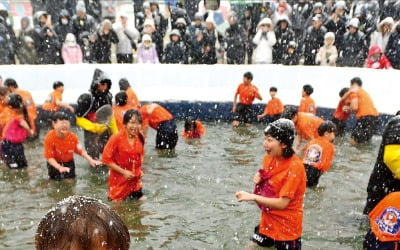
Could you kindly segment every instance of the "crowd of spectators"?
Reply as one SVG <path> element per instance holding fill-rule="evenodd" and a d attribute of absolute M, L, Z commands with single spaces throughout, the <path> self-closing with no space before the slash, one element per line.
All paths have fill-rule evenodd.
<path fill-rule="evenodd" d="M 281 0 L 255 1 L 251 4 L 231 4 L 231 12 L 226 16 L 227 27 L 223 30 L 216 25 L 213 10 L 199 11 L 199 0 L 173 1 L 168 0 L 156 1 L 134 1 L 134 18 L 125 13 L 116 13 L 117 0 L 89 0 L 43 1 L 31 0 L 33 11 L 33 24 L 28 17 L 21 17 L 21 28 L 16 32 L 8 22 L 9 14 L 5 7 L 0 4 L 0 64 L 13 64 L 112 63 L 112 48 L 115 48 L 116 59 L 117 63 L 154 63 L 211 64 L 219 63 L 236 64 L 255 64 L 314 65 L 383 68 L 400 68 L 400 0 L 363 0 L 347 1 L 323 0 L 319 1 L 301 0 Z"/>

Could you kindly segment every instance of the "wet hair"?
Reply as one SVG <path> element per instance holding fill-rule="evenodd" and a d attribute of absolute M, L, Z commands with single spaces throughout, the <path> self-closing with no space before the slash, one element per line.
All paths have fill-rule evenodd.
<path fill-rule="evenodd" d="M 265 136 L 269 135 L 277 140 L 281 143 L 286 145 L 286 146 L 282 151 L 282 157 L 287 158 L 289 158 L 295 154 L 295 152 L 293 148 L 293 144 L 295 136 L 295 130 L 293 122 L 291 120 L 283 119 L 279 119 L 275 121 L 271 123 L 270 123 L 264 131 Z"/>
<path fill-rule="evenodd" d="M 290 120 L 294 120 L 292 119 L 297 115 L 298 111 L 298 109 L 294 106 L 286 106 L 283 112 L 282 113 L 281 118 L 285 118 Z"/>
<path fill-rule="evenodd" d="M 108 206 L 101 201 L 88 197 L 73 195 L 57 203 L 55 207 L 50 210 L 42 219 L 39 224 L 35 236 L 35 245 L 37 250 L 52 249 L 95 249 L 101 247 L 105 247 L 108 249 L 118 249 L 125 250 L 129 249 L 130 241 L 130 237 L 128 229 L 120 217 Z"/>
<path fill-rule="evenodd" d="M 18 84 L 17 83 L 14 79 L 10 78 L 7 78 L 4 82 L 4 86 L 18 88 Z"/>
<path fill-rule="evenodd" d="M 272 92 L 270 91 L 276 92 L 279 90 L 275 87 L 270 87 L 269 91 Z"/>
<path fill-rule="evenodd" d="M 253 74 L 251 72 L 248 72 L 244 73 L 243 77 L 245 77 L 252 80 L 253 78 Z"/>
<path fill-rule="evenodd" d="M 336 125 L 331 121 L 327 120 L 320 124 L 317 131 L 318 131 L 319 136 L 323 136 L 325 132 L 332 133 L 332 132 L 336 132 Z"/>
<path fill-rule="evenodd" d="M 360 88 L 362 86 L 362 82 L 361 78 L 357 77 L 355 77 L 351 79 L 350 82 L 351 84 L 356 83 Z"/>
<path fill-rule="evenodd" d="M 8 88 L 5 86 L 0 86 L 0 96 L 6 96 L 9 92 Z"/>
<path fill-rule="evenodd" d="M 59 81 L 55 81 L 53 84 L 53 89 L 55 89 L 59 87 L 63 87 L 64 86 L 63 82 Z"/>
<path fill-rule="evenodd" d="M 130 87 L 129 81 L 125 78 L 121 78 L 119 81 L 119 86 L 120 90 L 124 90 L 124 91 L 129 87 Z"/>
<path fill-rule="evenodd" d="M 62 112 L 58 111 L 60 112 L 56 112 L 52 115 L 52 119 L 55 123 L 58 120 L 62 121 L 64 120 L 68 120 L 69 122 L 69 116 L 64 112 Z"/>
<path fill-rule="evenodd" d="M 342 88 L 339 93 L 339 96 L 342 97 L 349 91 L 349 88 L 345 87 L 346 88 Z"/>
<path fill-rule="evenodd" d="M 138 122 L 142 124 L 142 118 L 141 114 L 138 110 L 134 109 L 129 109 L 131 110 L 126 111 L 123 117 L 123 124 L 125 125 L 131 120 L 134 115 L 138 121 Z M 143 144 L 145 143 L 145 139 L 143 135 L 140 133 L 138 134 L 139 138 Z"/>
<path fill-rule="evenodd" d="M 184 130 L 187 131 L 195 130 L 197 126 L 196 125 L 196 119 L 194 117 L 188 116 L 190 117 L 186 117 L 184 126 Z"/>
<path fill-rule="evenodd" d="M 117 106 L 123 106 L 127 104 L 128 98 L 128 97 L 125 91 L 122 91 L 118 92 L 115 96 L 115 102 Z"/>
<path fill-rule="evenodd" d="M 30 128 L 31 128 L 30 120 L 29 118 L 27 109 L 23 102 L 23 101 L 22 97 L 18 94 L 14 93 L 10 93 L 8 96 L 8 100 L 7 103 L 12 109 L 16 109 L 22 113 L 24 117 L 25 120 Z"/>
<path fill-rule="evenodd" d="M 102 84 L 107 85 L 107 89 L 110 90 L 112 85 L 112 81 L 110 79 L 106 78 L 102 79 L 99 81 L 99 84 Z"/>
<path fill-rule="evenodd" d="M 313 87 L 311 85 L 307 84 L 303 86 L 303 90 L 309 97 L 313 92 Z"/>

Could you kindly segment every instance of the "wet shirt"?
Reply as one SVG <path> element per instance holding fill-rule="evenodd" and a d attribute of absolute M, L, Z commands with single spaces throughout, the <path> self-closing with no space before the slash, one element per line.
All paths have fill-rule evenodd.
<path fill-rule="evenodd" d="M 302 112 L 316 114 L 316 108 L 314 100 L 311 97 L 307 96 L 306 97 L 302 97 L 299 107 L 298 112 Z"/>
<path fill-rule="evenodd" d="M 131 106 L 131 108 L 137 109 L 141 105 L 139 100 L 136 94 L 131 87 L 128 87 L 125 92 L 126 93 L 128 98 L 127 103 L 127 104 Z"/>
<path fill-rule="evenodd" d="M 271 116 L 279 114 L 283 113 L 284 107 L 280 99 L 278 98 L 272 98 L 267 104 L 264 110 L 264 114 Z"/>
<path fill-rule="evenodd" d="M 46 159 L 53 158 L 60 163 L 68 162 L 73 160 L 73 154 L 76 153 L 82 156 L 83 150 L 80 144 L 77 136 L 72 132 L 68 131 L 64 137 L 62 138 L 58 136 L 55 130 L 50 130 L 46 135 L 44 139 L 44 156 Z"/>
<path fill-rule="evenodd" d="M 306 146 L 304 151 L 303 158 L 303 163 L 314 167 L 320 170 L 325 172 L 329 170 L 331 166 L 334 155 L 334 144 L 328 141 L 322 137 L 317 137 L 309 142 Z"/>
<path fill-rule="evenodd" d="M 17 116 L 17 115 L 13 109 L 12 109 L 7 105 L 1 105 L 0 120 L 0 130 L 1 140 L 4 136 L 4 135 L 7 126 L 12 119 L 13 117 Z"/>
<path fill-rule="evenodd" d="M 57 104 L 57 101 L 61 102 L 62 100 L 62 93 L 59 91 L 54 90 L 46 99 L 43 105 L 42 104 L 42 109 L 48 111 L 57 112 L 59 108 Z"/>
<path fill-rule="evenodd" d="M 251 84 L 249 84 L 241 83 L 238 87 L 236 93 L 237 94 L 239 95 L 239 103 L 241 103 L 245 105 L 251 105 L 256 97 L 259 95 L 257 87 Z"/>
<path fill-rule="evenodd" d="M 314 115 L 310 113 L 298 112 L 297 116 L 298 116 L 295 126 L 297 132 L 303 139 L 307 140 L 315 138 L 319 137 L 318 133 L 318 129 L 319 125 L 323 122 L 323 119 Z"/>
<path fill-rule="evenodd" d="M 333 117 L 334 117 L 339 120 L 347 120 L 349 118 L 350 114 L 350 112 L 347 112 L 343 110 L 343 107 L 347 105 L 347 106 L 351 104 L 350 103 L 348 99 L 344 100 L 339 101 L 338 105 L 334 112 Z"/>
<path fill-rule="evenodd" d="M 306 189 L 306 173 L 301 159 L 295 155 L 287 159 L 283 159 L 279 162 L 276 161 L 276 158 L 265 155 L 263 161 L 263 168 L 266 173 L 273 176 L 267 181 L 276 194 L 276 198 L 283 197 L 289 198 L 290 201 L 286 208 L 281 210 L 275 209 L 269 209 L 267 212 L 262 210 L 259 232 L 264 235 L 276 240 L 283 241 L 294 240 L 300 237 L 302 232 L 303 216 L 303 202 Z"/>
<path fill-rule="evenodd" d="M 349 98 L 352 100 L 355 98 L 359 99 L 358 100 L 358 108 L 356 112 L 356 118 L 359 119 L 366 116 L 377 116 L 379 115 L 372 100 L 372 99 L 366 91 L 361 88 L 359 88 L 356 93 L 351 93 Z"/>
<path fill-rule="evenodd" d="M 119 131 L 121 131 L 125 129 L 125 127 L 123 123 L 123 118 L 126 112 L 127 111 L 131 109 L 132 109 L 132 107 L 128 105 L 120 106 L 113 105 L 113 114 L 117 124 L 118 130 Z"/>
<path fill-rule="evenodd" d="M 28 113 L 28 115 L 31 126 L 32 129 L 35 130 L 35 122 L 34 122 L 37 117 L 37 109 L 32 97 L 30 93 L 27 91 L 19 89 L 16 89 L 15 92 L 16 93 L 22 97 L 23 102 L 27 109 Z"/>
<path fill-rule="evenodd" d="M 143 124 L 145 126 L 149 126 L 154 129 L 158 128 L 161 122 L 172 120 L 173 118 L 172 114 L 167 110 L 163 107 L 157 104 L 153 103 L 151 104 L 147 104 L 142 106 L 139 110 L 142 116 Z"/>
<path fill-rule="evenodd" d="M 206 130 L 202 123 L 199 121 L 197 120 L 195 121 L 196 125 L 196 129 L 192 131 L 185 131 L 185 129 L 182 133 L 182 136 L 187 139 L 191 139 L 200 138 L 204 135 Z"/>
<path fill-rule="evenodd" d="M 371 229 L 375 235 L 381 242 L 395 241 L 400 241 L 400 192 L 392 192 L 379 202 L 369 214 Z"/>
<path fill-rule="evenodd" d="M 141 182 L 140 178 L 142 167 L 142 163 L 144 155 L 144 146 L 139 137 L 135 137 L 132 146 L 129 142 L 127 132 L 123 130 L 112 136 L 107 143 L 103 151 L 102 158 L 102 162 L 106 164 L 111 164 L 113 163 L 126 170 L 134 172 L 135 178 L 128 180 L 120 173 L 111 169 L 109 171 L 108 184 L 109 188 L 108 193 L 109 198 L 113 200 L 124 200 L 128 195 L 141 189 Z"/>

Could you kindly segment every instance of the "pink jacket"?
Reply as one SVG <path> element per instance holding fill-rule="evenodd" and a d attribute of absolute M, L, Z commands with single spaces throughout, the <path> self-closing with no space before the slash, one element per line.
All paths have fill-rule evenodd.
<path fill-rule="evenodd" d="M 74 47 L 68 47 L 68 46 L 64 44 L 62 48 L 62 57 L 64 61 L 65 64 L 75 64 L 82 63 L 82 57 L 83 59 L 82 51 L 79 45 L 77 45 Z"/>

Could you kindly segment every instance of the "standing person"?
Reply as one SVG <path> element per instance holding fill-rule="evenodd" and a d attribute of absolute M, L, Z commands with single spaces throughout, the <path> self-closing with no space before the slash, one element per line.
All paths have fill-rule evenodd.
<path fill-rule="evenodd" d="M 71 18 L 68 11 L 64 9 L 60 11 L 60 17 L 58 21 L 54 26 L 54 30 L 58 37 L 60 45 L 61 43 L 62 45 L 65 41 L 66 37 L 68 33 L 73 33 L 73 28 Z"/>
<path fill-rule="evenodd" d="M 110 20 L 106 19 L 101 23 L 100 29 L 96 32 L 94 46 L 94 54 L 97 63 L 111 63 L 111 45 L 112 43 L 117 44 L 119 41 L 118 37 L 116 33 L 112 27 Z"/>
<path fill-rule="evenodd" d="M 75 171 L 75 163 L 73 155 L 75 153 L 80 155 L 87 160 L 88 163 L 93 167 L 103 164 L 99 161 L 93 160 L 81 147 L 77 135 L 70 131 L 70 125 L 69 116 L 63 112 L 56 112 L 52 117 L 52 122 L 53 130 L 49 131 L 44 138 L 44 157 L 47 162 L 48 175 L 51 180 L 59 180 L 72 178 L 73 180 L 76 176 Z"/>
<path fill-rule="evenodd" d="M 128 16 L 125 14 L 121 14 L 119 20 L 121 22 L 114 24 L 114 29 L 118 37 L 119 41 L 116 46 L 117 62 L 120 63 L 133 63 L 133 50 L 137 49 L 136 43 L 139 37 L 139 33 L 134 26 L 130 27 L 128 24 Z"/>
<path fill-rule="evenodd" d="M 186 139 L 198 139 L 205 135 L 206 130 L 203 124 L 198 120 L 192 117 L 187 117 L 185 120 L 184 127 L 184 131 L 182 132 L 182 136 Z"/>
<path fill-rule="evenodd" d="M 96 30 L 97 23 L 95 19 L 91 15 L 86 12 L 86 7 L 84 2 L 83 1 L 79 1 L 76 5 L 76 15 L 73 16 L 72 19 L 73 32 L 76 37 L 77 39 L 78 37 L 78 44 L 83 45 L 82 35 L 86 32 L 92 37 Z"/>
<path fill-rule="evenodd" d="M 144 137 L 142 133 L 142 118 L 139 111 L 131 109 L 124 114 L 123 122 L 125 129 L 112 136 L 105 146 L 102 157 L 102 162 L 110 168 L 108 180 L 108 198 L 113 201 L 119 201 L 128 198 L 132 200 L 145 200 L 146 198 L 143 193 L 141 179 L 143 175 L 142 166 L 144 155 Z"/>
<path fill-rule="evenodd" d="M 228 21 L 230 26 L 226 29 L 225 34 L 226 49 L 227 63 L 230 64 L 244 64 L 245 62 L 246 50 L 248 46 L 248 42 L 244 28 L 238 23 L 237 13 L 232 12 L 229 16 Z"/>
<path fill-rule="evenodd" d="M 276 39 L 271 19 L 267 18 L 263 18 L 260 22 L 257 27 L 257 32 L 253 39 L 253 43 L 257 46 L 254 55 L 254 62 L 257 64 L 271 64 L 273 60 L 273 47 L 276 43 Z"/>
<path fill-rule="evenodd" d="M 299 107 L 298 111 L 301 112 L 310 113 L 315 115 L 316 113 L 316 106 L 314 100 L 310 97 L 313 92 L 313 88 L 311 85 L 307 84 L 303 86 L 302 92 L 302 96 Z"/>
<path fill-rule="evenodd" d="M 255 15 L 252 14 L 253 9 L 251 6 L 247 6 L 244 12 L 244 16 L 241 19 L 239 23 L 243 26 L 246 32 L 247 39 L 248 41 L 252 41 L 257 32 L 257 28 L 260 24 L 257 25 L 260 19 Z M 247 49 L 247 64 L 252 64 L 253 52 L 253 46 L 250 42 L 249 45 Z M 270 19 L 271 23 L 271 27 L 272 26 L 272 22 Z"/>
<path fill-rule="evenodd" d="M 385 51 L 389 40 L 389 38 L 392 32 L 392 28 L 394 23 L 394 21 L 392 17 L 388 17 L 383 20 L 377 25 L 377 29 L 373 34 L 372 32 L 370 46 L 377 45 L 383 50 L 381 51 Z"/>
<path fill-rule="evenodd" d="M 284 107 L 280 99 L 276 97 L 277 91 L 278 91 L 276 87 L 271 87 L 269 91 L 271 98 L 266 105 L 263 114 L 258 115 L 257 117 L 259 120 L 265 117 L 266 115 L 267 119 L 268 124 L 269 123 L 279 119 L 284 109 Z"/>
<path fill-rule="evenodd" d="M 244 201 L 253 201 L 261 208 L 261 217 L 259 225 L 255 228 L 255 232 L 251 239 L 252 242 L 247 245 L 246 249 L 258 249 L 257 246 L 266 247 L 274 247 L 277 249 L 301 249 L 301 239 L 303 219 L 303 202 L 306 189 L 306 174 L 301 159 L 295 153 L 292 147 L 294 138 L 294 126 L 292 122 L 286 119 L 280 119 L 267 126 L 264 132 L 265 136 L 263 145 L 266 152 L 263 161 L 263 168 L 254 176 L 253 180 L 256 185 L 255 192 L 252 194 L 244 191 L 240 191 L 235 194 L 236 198 L 239 202 Z"/>
<path fill-rule="evenodd" d="M 336 66 L 336 62 L 338 55 L 337 49 L 335 45 L 334 44 L 335 40 L 335 36 L 333 32 L 327 32 L 324 37 L 324 46 L 320 47 L 316 56 L 316 63 L 317 65 L 326 66 Z"/>
<path fill-rule="evenodd" d="M 381 69 L 389 69 L 393 68 L 389 60 L 383 52 L 379 45 L 372 45 L 369 50 L 367 60 L 366 58 L 365 66 L 366 68 Z"/>
<path fill-rule="evenodd" d="M 400 51 L 400 21 L 397 21 L 393 28 L 393 31 L 390 36 L 386 47 L 386 50 L 384 51 L 386 55 L 390 61 L 392 66 L 396 69 L 400 69 L 400 57 L 398 51 Z"/>
<path fill-rule="evenodd" d="M 143 124 L 145 135 L 148 127 L 149 126 L 157 131 L 156 138 L 156 149 L 164 150 L 165 149 L 174 149 L 177 143 L 178 139 L 178 134 L 176 124 L 173 115 L 166 109 L 160 105 L 155 103 L 142 105 L 139 110 L 142 116 L 143 120 Z"/>
<path fill-rule="evenodd" d="M 66 36 L 64 44 L 63 44 L 61 53 L 64 64 L 75 64 L 82 63 L 83 60 L 83 56 L 82 51 L 80 47 L 77 43 L 74 34 L 70 33 L 69 32 Z"/>
<path fill-rule="evenodd" d="M 19 61 L 19 64 L 38 64 L 38 57 L 36 49 L 34 46 L 34 42 L 32 38 L 29 36 L 25 36 L 24 39 L 23 43 L 18 49 L 17 53 L 17 57 Z"/>
<path fill-rule="evenodd" d="M 152 39 L 150 35 L 148 34 L 144 34 L 142 38 L 142 42 L 139 44 L 138 49 L 137 56 L 137 60 L 139 64 L 156 64 L 160 63 L 159 60 L 155 45 L 152 43 Z"/>
<path fill-rule="evenodd" d="M 124 126 L 123 119 L 124 115 L 128 110 L 133 109 L 137 109 L 135 106 L 135 108 L 128 104 L 128 97 L 125 91 L 119 91 L 115 96 L 115 104 L 113 104 L 113 114 L 118 128 L 118 132 L 124 130 Z"/>
<path fill-rule="evenodd" d="M 34 35 L 34 31 L 30 24 L 31 21 L 30 20 L 28 17 L 24 16 L 25 17 L 22 17 L 20 22 L 21 24 L 21 28 L 19 32 L 17 40 L 18 40 L 18 47 L 20 47 L 24 45 L 25 41 L 25 37 L 29 36 L 31 39 Z"/>
<path fill-rule="evenodd" d="M 364 143 L 370 141 L 373 135 L 376 131 L 378 126 L 378 116 L 379 114 L 370 96 L 362 87 L 362 80 L 358 77 L 351 78 L 349 95 L 350 103 L 350 108 L 355 114 L 357 119 L 357 123 L 353 129 L 351 137 L 351 144 Z"/>
<path fill-rule="evenodd" d="M 225 43 L 223 35 L 216 29 L 216 26 L 212 15 L 209 15 L 205 21 L 204 39 L 205 43 L 203 47 L 202 63 L 207 64 L 215 64 L 218 62 L 218 58 L 219 58 L 223 61 L 225 47 L 224 49 L 224 45 Z"/>
<path fill-rule="evenodd" d="M 132 88 L 129 82 L 126 78 L 121 78 L 119 81 L 119 86 L 120 90 L 125 92 L 127 96 L 127 104 L 132 107 L 132 108 L 137 109 L 141 106 L 141 104 L 135 92 Z"/>
<path fill-rule="evenodd" d="M 316 63 L 316 55 L 318 50 L 324 43 L 324 36 L 327 31 L 323 24 L 322 16 L 319 13 L 312 18 L 312 26 L 308 27 L 304 34 L 304 39 L 302 44 L 302 48 L 304 59 L 304 65 L 315 65 Z"/>
<path fill-rule="evenodd" d="M 336 125 L 336 136 L 342 136 L 345 134 L 346 122 L 350 115 L 350 100 L 347 98 L 343 98 L 343 97 L 349 90 L 349 88 L 342 88 L 339 94 L 340 99 L 338 105 L 333 114 L 332 122 Z"/>
<path fill-rule="evenodd" d="M 241 123 L 245 123 L 245 126 L 250 126 L 252 122 L 253 118 L 253 108 L 252 104 L 255 98 L 262 100 L 262 96 L 260 95 L 257 87 L 252 84 L 253 76 L 252 72 L 246 72 L 243 76 L 243 83 L 240 84 L 237 89 L 234 97 L 232 111 L 234 114 L 233 122 L 233 126 L 236 127 Z M 239 103 L 237 103 L 237 98 L 239 95 Z"/>
<path fill-rule="evenodd" d="M 10 116 L 8 121 L 4 129 L 4 134 L 3 139 L 1 143 L 1 147 L 3 159 L 7 167 L 12 169 L 23 168 L 27 167 L 27 161 L 24 152 L 24 148 L 23 144 L 28 136 L 33 136 L 34 132 L 31 128 L 27 110 L 20 95 L 14 93 L 8 94 L 8 105 L 10 109 Z"/>
<path fill-rule="evenodd" d="M 303 155 L 303 161 L 306 172 L 307 178 L 307 187 L 314 187 L 318 185 L 319 179 L 321 175 L 329 170 L 331 166 L 333 160 L 334 154 L 334 146 L 333 141 L 335 137 L 335 132 L 336 128 L 334 123 L 330 121 L 324 121 L 318 128 L 318 135 L 320 136 L 312 140 L 306 145 Z"/>
<path fill-rule="evenodd" d="M 163 53 L 162 62 L 168 64 L 187 64 L 188 62 L 188 57 L 187 48 L 184 43 L 181 39 L 181 35 L 179 31 L 175 29 L 171 31 L 170 36 L 170 41 L 166 46 Z"/>
<path fill-rule="evenodd" d="M 294 41 L 290 41 L 288 44 L 287 50 L 285 50 L 282 56 L 282 64 L 285 65 L 298 65 L 300 61 L 300 57 L 298 47 L 296 42 Z"/>
<path fill-rule="evenodd" d="M 276 42 L 273 48 L 273 63 L 276 64 L 282 64 L 283 62 L 283 56 L 286 52 L 289 46 L 289 42 L 293 41 L 295 40 L 295 36 L 294 32 L 291 27 L 290 22 L 287 16 L 284 15 L 279 18 L 274 30 L 276 38 Z"/>

